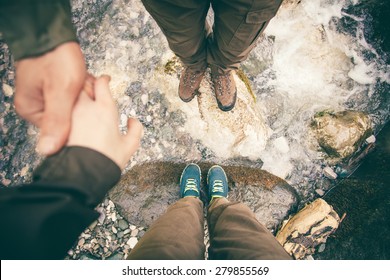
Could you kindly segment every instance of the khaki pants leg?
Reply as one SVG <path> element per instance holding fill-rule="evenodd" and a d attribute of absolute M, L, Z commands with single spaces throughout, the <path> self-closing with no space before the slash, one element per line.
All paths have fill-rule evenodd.
<path fill-rule="evenodd" d="M 241 203 L 233 203 L 224 198 L 219 198 L 209 207 L 208 222 L 210 236 L 209 259 L 237 259 L 242 260 L 246 259 L 250 260 L 269 259 L 292 259 L 268 229 L 258 222 L 253 213 L 247 206 Z"/>
<path fill-rule="evenodd" d="M 224 70 L 238 69 L 240 63 L 245 60 L 254 46 L 257 39 L 266 27 L 270 20 L 275 15 L 283 0 L 212 0 L 211 2 L 215 15 L 215 20 L 213 30 L 213 35 L 209 40 L 207 56 L 207 62 L 218 66 Z"/>
<path fill-rule="evenodd" d="M 180 58 L 184 65 L 189 66 L 195 70 L 199 70 L 207 66 L 206 58 L 207 58 L 206 36 L 208 32 L 206 24 L 206 18 L 207 12 L 210 6 L 210 0 L 142 0 L 146 9 L 155 20 L 166 37 L 171 50 Z"/>
<path fill-rule="evenodd" d="M 204 259 L 205 248 L 204 241 L 204 225 L 203 204 L 198 198 L 191 197 L 181 199 L 168 208 L 167 212 L 163 215 L 154 223 L 140 240 L 135 247 L 130 253 L 127 259 L 137 259 L 141 260 L 154 259 L 180 259 L 184 260 L 195 259 Z"/>

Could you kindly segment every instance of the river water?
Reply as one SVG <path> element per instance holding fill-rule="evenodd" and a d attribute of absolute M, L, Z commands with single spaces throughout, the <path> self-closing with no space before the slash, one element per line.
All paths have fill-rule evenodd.
<path fill-rule="evenodd" d="M 286 1 L 268 27 L 242 68 L 248 77 L 256 98 L 254 110 L 266 127 L 266 131 L 252 131 L 246 134 L 244 143 L 238 148 L 223 144 L 237 141 L 234 128 L 235 122 L 228 122 L 221 137 L 210 132 L 210 127 L 218 127 L 218 120 L 206 120 L 197 114 L 199 107 L 182 103 L 177 97 L 178 79 L 161 75 L 163 67 L 173 56 L 162 33 L 138 0 L 86 1 L 73 0 L 75 22 L 90 71 L 96 74 L 106 73 L 112 76 L 111 87 L 120 108 L 123 125 L 127 116 L 136 116 L 144 123 L 146 130 L 143 146 L 131 164 L 159 159 L 181 161 L 211 160 L 218 162 L 242 156 L 249 158 L 254 163 L 262 161 L 264 169 L 285 179 L 298 190 L 304 201 L 312 199 L 316 188 L 328 188 L 321 183 L 322 169 L 326 164 L 323 153 L 315 146 L 315 140 L 309 137 L 309 125 L 315 113 L 324 110 L 360 110 L 371 116 L 375 134 L 388 122 L 390 110 L 389 89 L 388 25 L 385 12 L 389 5 L 383 1 L 335 0 L 316 0 Z M 225 120 L 231 118 L 233 114 L 226 114 Z"/>

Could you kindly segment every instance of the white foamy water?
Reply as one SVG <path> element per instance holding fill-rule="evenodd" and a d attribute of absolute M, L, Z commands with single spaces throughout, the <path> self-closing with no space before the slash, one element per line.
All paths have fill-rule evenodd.
<path fill-rule="evenodd" d="M 144 122 L 146 129 L 144 144 L 133 160 L 132 165 L 138 162 L 160 159 L 191 161 L 206 159 L 222 160 L 228 158 L 243 156 L 264 161 L 263 168 L 278 176 L 285 178 L 293 185 L 304 185 L 321 171 L 322 155 L 308 135 L 308 126 L 314 114 L 322 110 L 341 110 L 355 106 L 360 107 L 365 98 L 376 94 L 375 85 L 379 82 L 389 82 L 388 66 L 382 65 L 376 52 L 366 41 L 363 35 L 364 20 L 347 14 L 342 10 L 349 5 L 356 5 L 359 1 L 335 1 L 316 0 L 286 1 L 268 27 L 243 67 L 250 78 L 257 100 L 255 104 L 249 95 L 241 97 L 245 106 L 230 113 L 211 112 L 218 109 L 211 99 L 185 104 L 177 97 L 178 77 L 164 74 L 164 65 L 172 56 L 165 39 L 151 17 L 146 12 L 139 0 L 117 0 L 108 6 L 104 16 L 92 28 L 82 29 L 83 22 L 79 23 L 79 34 L 91 71 L 96 74 L 105 73 L 112 75 L 111 87 L 121 110 L 122 120 L 129 116 L 137 116 Z M 337 31 L 337 22 L 344 17 L 349 17 L 359 22 L 356 34 L 343 34 Z M 88 9 L 84 1 L 74 0 L 75 10 Z M 372 54 L 374 58 L 368 61 L 362 56 L 363 50 Z"/>

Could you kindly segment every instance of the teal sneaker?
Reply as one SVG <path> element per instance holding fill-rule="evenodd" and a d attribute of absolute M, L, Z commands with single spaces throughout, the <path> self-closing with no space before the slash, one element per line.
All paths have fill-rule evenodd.
<path fill-rule="evenodd" d="M 201 170 L 199 166 L 193 163 L 191 163 L 185 167 L 182 173 L 180 180 L 180 196 L 181 198 L 186 197 L 200 197 L 200 190 L 201 174 Z"/>
<path fill-rule="evenodd" d="M 214 165 L 209 169 L 207 177 L 208 193 L 208 198 L 210 202 L 215 198 L 225 197 L 226 199 L 228 196 L 228 180 L 226 174 L 222 168 L 223 167 L 217 166 L 219 165 Z"/>

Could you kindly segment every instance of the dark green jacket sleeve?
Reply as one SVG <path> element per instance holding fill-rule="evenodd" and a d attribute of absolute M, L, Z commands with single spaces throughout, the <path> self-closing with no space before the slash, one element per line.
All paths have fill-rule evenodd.
<path fill-rule="evenodd" d="M 60 44 L 71 41 L 78 41 L 71 20 L 71 8 L 69 0 L 0 0 L 0 31 L 2 34 L 16 60 L 28 57 L 38 56 L 47 52 L 53 49 Z"/>
<path fill-rule="evenodd" d="M 46 159 L 35 172 L 33 178 L 33 183 L 20 186 L 4 188 L 0 189 L 0 259 L 63 259 L 67 252 L 77 239 L 81 232 L 97 218 L 98 214 L 94 209 L 113 185 L 119 181 L 121 170 L 114 162 L 98 152 L 83 147 L 67 147 L 57 154 Z"/>

